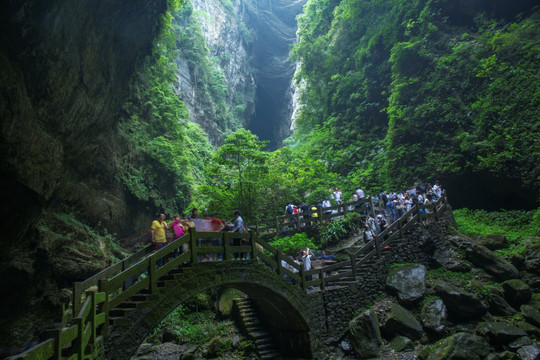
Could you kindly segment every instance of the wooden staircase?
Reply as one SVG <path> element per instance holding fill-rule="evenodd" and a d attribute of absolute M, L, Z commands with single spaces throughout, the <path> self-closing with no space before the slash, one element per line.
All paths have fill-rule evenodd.
<path fill-rule="evenodd" d="M 238 314 L 238 319 L 242 328 L 247 333 L 247 337 L 255 343 L 255 348 L 258 355 L 261 359 L 280 359 L 279 351 L 271 336 L 263 327 L 257 315 L 257 312 L 252 300 L 247 297 L 234 299 L 234 306 L 236 307 Z"/>

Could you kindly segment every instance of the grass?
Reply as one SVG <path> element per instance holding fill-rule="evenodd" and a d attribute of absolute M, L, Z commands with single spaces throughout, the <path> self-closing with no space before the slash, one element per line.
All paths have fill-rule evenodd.
<path fill-rule="evenodd" d="M 496 212 L 488 212 L 484 210 L 473 210 L 465 208 L 452 211 L 454 215 L 457 225 L 457 230 L 462 233 L 468 235 L 478 235 L 505 234 L 510 241 L 513 241 L 527 237 L 540 235 L 540 208 L 532 211 L 518 210 L 503 210 Z"/>

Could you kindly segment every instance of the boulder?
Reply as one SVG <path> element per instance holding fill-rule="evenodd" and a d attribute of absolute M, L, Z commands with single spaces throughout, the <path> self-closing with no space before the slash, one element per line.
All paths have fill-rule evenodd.
<path fill-rule="evenodd" d="M 422 323 L 425 328 L 429 330 L 434 332 L 439 333 L 444 330 L 447 317 L 447 311 L 446 307 L 441 299 L 432 299 L 424 304 L 421 315 L 422 319 Z"/>
<path fill-rule="evenodd" d="M 437 295 L 441 297 L 448 310 L 454 315 L 459 318 L 466 318 L 466 319 L 484 314 L 487 310 L 487 306 L 477 297 L 453 285 L 445 283 L 439 283 L 434 288 Z"/>
<path fill-rule="evenodd" d="M 502 345 L 506 345 L 517 339 L 527 335 L 525 331 L 516 326 L 503 322 L 483 322 L 478 324 L 476 332 L 483 337 L 489 340 L 490 343 L 496 347 L 501 347 Z"/>
<path fill-rule="evenodd" d="M 451 243 L 464 250 L 466 254 L 466 258 L 478 267 L 482 268 L 495 277 L 500 280 L 504 280 L 517 278 L 519 275 L 518 271 L 515 266 L 495 255 L 492 251 L 481 245 L 477 244 L 462 236 L 450 236 L 449 240 Z"/>
<path fill-rule="evenodd" d="M 540 275 L 540 237 L 526 237 L 523 241 L 527 246 L 525 253 L 524 252 L 525 258 L 525 266 L 526 270 L 537 275 Z"/>
<path fill-rule="evenodd" d="M 386 285 L 390 293 L 396 295 L 397 298 L 400 304 L 407 305 L 415 302 L 423 297 L 426 289 L 425 282 L 426 269 L 424 265 L 404 265 L 390 270 L 387 278 Z"/>
<path fill-rule="evenodd" d="M 519 321 L 515 323 L 518 327 L 525 331 L 529 336 L 536 339 L 540 339 L 540 328 L 537 327 L 525 321 Z"/>
<path fill-rule="evenodd" d="M 538 327 L 540 327 L 540 312 L 538 309 L 528 305 L 522 305 L 520 309 L 522 314 L 526 321 Z"/>
<path fill-rule="evenodd" d="M 526 346 L 521 347 L 517 352 L 521 360 L 538 360 L 540 357 L 540 348 L 537 343 L 532 345 Z"/>
<path fill-rule="evenodd" d="M 514 351 L 524 346 L 528 346 L 533 344 L 532 340 L 528 337 L 527 336 L 523 336 L 513 341 L 509 344 L 508 343 L 508 348 Z"/>
<path fill-rule="evenodd" d="M 488 343 L 482 338 L 476 335 L 460 332 L 442 340 L 441 340 L 432 346 L 425 347 L 419 354 L 419 358 L 423 360 L 485 360 L 492 349 Z"/>
<path fill-rule="evenodd" d="M 513 306 L 518 307 L 523 304 L 527 303 L 531 298 L 532 292 L 529 286 L 524 282 L 518 279 L 506 280 L 502 285 L 505 299 Z"/>
<path fill-rule="evenodd" d="M 350 340 L 358 358 L 363 359 L 377 356 L 379 347 L 382 341 L 377 317 L 375 311 L 371 310 L 367 310 L 355 318 L 349 323 L 350 335 Z"/>
<path fill-rule="evenodd" d="M 412 339 L 417 339 L 421 337 L 423 332 L 422 327 L 420 324 L 410 312 L 398 304 L 392 304 L 390 310 L 389 314 L 384 327 L 384 331 L 387 337 L 392 337 L 396 335 L 402 335 Z"/>
<path fill-rule="evenodd" d="M 397 352 L 401 352 L 405 350 L 413 350 L 414 348 L 414 344 L 411 339 L 408 338 L 403 336 L 398 335 L 392 339 L 390 343 L 390 347 L 395 351 Z"/>
<path fill-rule="evenodd" d="M 507 247 L 508 243 L 506 236 L 503 234 L 493 234 L 489 235 L 480 235 L 476 237 L 476 242 L 492 251 L 502 249 Z"/>
<path fill-rule="evenodd" d="M 433 254 L 432 258 L 435 263 L 448 270 L 456 272 L 468 272 L 471 270 L 471 266 L 467 264 L 462 261 L 461 256 L 455 249 L 451 248 L 436 248 Z"/>
<path fill-rule="evenodd" d="M 489 297 L 488 301 L 489 305 L 489 312 L 493 315 L 506 316 L 510 316 L 514 315 L 517 311 L 505 300 L 503 292 L 497 288 L 492 285 L 489 289 Z"/>

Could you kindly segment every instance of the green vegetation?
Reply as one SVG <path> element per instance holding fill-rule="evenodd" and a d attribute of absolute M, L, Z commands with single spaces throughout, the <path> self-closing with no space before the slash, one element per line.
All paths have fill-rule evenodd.
<path fill-rule="evenodd" d="M 344 239 L 360 232 L 363 227 L 364 223 L 363 217 L 357 213 L 347 213 L 344 218 L 335 220 L 325 225 L 321 231 L 321 241 L 324 246 L 331 246 Z"/>
<path fill-rule="evenodd" d="M 479 235 L 504 234 L 511 241 L 530 236 L 539 235 L 540 227 L 540 208 L 535 211 L 525 211 L 517 210 L 511 211 L 489 212 L 482 210 L 472 210 L 464 208 L 453 211 L 454 217 L 458 226 L 457 230 L 462 233 L 468 235 Z"/>
<path fill-rule="evenodd" d="M 272 241 L 270 243 L 274 248 L 288 255 L 297 256 L 300 250 L 304 250 L 307 248 L 314 250 L 318 249 L 318 246 L 314 244 L 314 239 L 310 238 L 304 233 L 297 233 L 289 237 L 277 238 L 277 237 Z"/>
<path fill-rule="evenodd" d="M 537 10 L 528 17 L 519 16 L 508 5 L 492 18 L 485 17 L 482 5 L 472 5 L 456 16 L 456 4 L 451 1 L 417 0 L 413 1 L 309 0 L 299 20 L 300 42 L 293 48 L 293 57 L 302 64 L 296 78 L 303 89 L 301 96 L 302 107 L 296 122 L 297 129 L 291 142 L 297 147 L 311 153 L 316 158 L 325 159 L 330 171 L 347 177 L 353 183 L 365 184 L 368 190 L 378 190 L 383 186 L 402 187 L 418 177 L 429 179 L 468 175 L 483 171 L 533 190 L 533 196 L 538 197 L 540 167 L 536 158 L 540 150 L 539 124 L 540 86 L 537 64 L 540 57 L 540 17 Z"/>

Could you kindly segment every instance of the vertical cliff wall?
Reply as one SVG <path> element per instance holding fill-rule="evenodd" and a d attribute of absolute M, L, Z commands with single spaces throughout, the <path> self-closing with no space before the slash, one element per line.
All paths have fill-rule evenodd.
<path fill-rule="evenodd" d="M 20 309 L 38 298 L 56 302 L 60 296 L 57 285 L 68 286 L 70 278 L 82 277 L 104 265 L 103 259 L 88 259 L 105 244 L 95 244 L 96 249 L 84 248 L 91 240 L 75 230 L 76 225 L 72 220 L 76 217 L 91 225 L 101 224 L 112 232 L 129 233 L 142 204 L 134 202 L 116 177 L 117 158 L 127 150 L 116 129 L 117 114 L 122 105 L 138 60 L 148 53 L 159 27 L 161 15 L 167 10 L 167 0 L 100 1 L 42 0 L 7 0 L 0 3 L 0 180 L 1 221 L 0 226 L 0 286 L 3 290 L 1 297 L 1 342 L 32 336 L 33 322 L 17 323 Z M 35 225 L 51 213 L 75 214 L 49 221 L 47 229 L 57 237 L 45 239 L 37 234 Z M 71 257 L 56 258 L 77 241 L 84 247 L 69 252 Z M 68 283 L 52 284 L 55 279 Z M 85 265 L 93 262 L 95 266 L 89 269 Z M 59 233 L 52 232 L 56 223 Z M 81 264 L 71 268 L 66 264 Z"/>
<path fill-rule="evenodd" d="M 188 106 L 191 120 L 202 125 L 214 144 L 219 144 L 226 134 L 240 127 L 249 128 L 261 138 L 270 142 L 270 148 L 277 148 L 290 133 L 291 116 L 293 111 L 292 98 L 293 90 L 291 86 L 295 65 L 289 58 L 289 48 L 296 40 L 296 18 L 306 0 L 247 1 L 243 0 L 226 1 L 192 0 L 187 6 L 192 6 L 191 12 L 184 9 L 176 21 L 182 28 L 196 27 L 201 31 L 184 32 L 190 39 L 179 39 L 178 76 L 177 94 Z M 215 88 L 222 85 L 226 86 L 221 96 Z M 204 56 L 197 59 L 193 52 Z M 201 36 L 202 45 L 196 43 Z"/>

